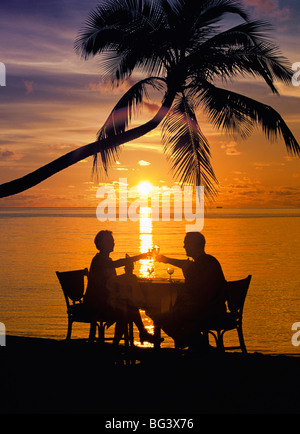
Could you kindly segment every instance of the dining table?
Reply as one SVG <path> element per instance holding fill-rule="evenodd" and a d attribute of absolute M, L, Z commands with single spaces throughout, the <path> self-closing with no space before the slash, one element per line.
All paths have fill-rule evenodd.
<path fill-rule="evenodd" d="M 154 328 L 154 334 L 157 338 L 154 347 L 155 349 L 160 348 L 161 329 L 151 317 L 164 312 L 172 311 L 178 294 L 184 285 L 184 279 L 144 278 L 139 278 L 138 281 L 143 298 L 143 308 L 148 316 L 153 320 Z"/>

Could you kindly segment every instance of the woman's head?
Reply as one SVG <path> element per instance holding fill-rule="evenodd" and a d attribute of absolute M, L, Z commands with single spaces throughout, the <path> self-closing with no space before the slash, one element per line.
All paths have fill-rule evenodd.
<path fill-rule="evenodd" d="M 112 252 L 114 248 L 114 239 L 111 231 L 107 230 L 101 230 L 96 235 L 94 240 L 96 248 L 100 251 L 103 251 Z"/>

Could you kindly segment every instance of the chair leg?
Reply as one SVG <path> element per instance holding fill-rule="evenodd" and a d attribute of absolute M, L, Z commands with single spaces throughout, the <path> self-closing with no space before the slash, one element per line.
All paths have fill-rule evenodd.
<path fill-rule="evenodd" d="M 207 331 L 203 331 L 202 333 L 203 337 L 203 342 L 205 345 L 209 345 L 209 333 Z"/>
<path fill-rule="evenodd" d="M 93 342 L 94 342 L 96 333 L 96 324 L 95 322 L 91 322 L 90 326 L 89 339 L 88 339 L 90 343 Z"/>
<path fill-rule="evenodd" d="M 128 324 L 127 324 L 124 330 L 123 336 L 124 340 L 125 354 L 125 363 L 126 365 L 130 365 L 131 361 L 129 353 L 129 337 L 128 328 Z"/>
<path fill-rule="evenodd" d="M 70 340 L 71 338 L 72 329 L 72 325 L 73 321 L 69 318 L 68 319 L 68 326 L 66 340 Z"/>
<path fill-rule="evenodd" d="M 129 344 L 132 348 L 134 345 L 134 339 L 133 326 L 133 322 L 129 322 L 128 326 L 129 332 L 128 330 L 129 336 Z"/>
<path fill-rule="evenodd" d="M 247 354 L 247 351 L 244 338 L 242 328 L 242 326 L 238 326 L 240 327 L 237 327 L 237 329 L 240 345 L 242 352 L 242 353 Z"/>
<path fill-rule="evenodd" d="M 223 339 L 224 332 L 223 334 L 219 329 L 217 332 L 217 347 L 220 351 L 225 352 L 224 344 Z"/>
<path fill-rule="evenodd" d="M 126 326 L 124 332 L 124 341 L 126 349 L 128 349 L 128 347 L 133 347 L 134 345 L 133 327 L 133 323 L 131 322 L 129 322 Z"/>
<path fill-rule="evenodd" d="M 129 345 L 129 340 L 128 325 L 127 325 L 124 331 L 124 342 L 126 350 L 128 349 Z"/>
<path fill-rule="evenodd" d="M 126 327 L 124 334 L 125 348 L 125 361 L 126 365 L 135 365 L 136 361 L 134 350 L 134 343 L 133 326 L 133 322 L 129 322 Z"/>
<path fill-rule="evenodd" d="M 97 323 L 98 331 L 98 339 L 100 343 L 100 344 L 104 344 L 105 340 L 105 323 L 104 325 L 101 321 L 100 323 Z"/>
<path fill-rule="evenodd" d="M 157 326 L 155 326 L 154 329 L 154 335 L 155 339 L 154 348 L 156 350 L 160 350 L 161 331 L 161 328 Z"/>

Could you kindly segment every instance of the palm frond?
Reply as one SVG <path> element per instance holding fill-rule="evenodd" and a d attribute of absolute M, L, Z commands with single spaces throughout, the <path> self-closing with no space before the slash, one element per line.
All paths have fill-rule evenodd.
<path fill-rule="evenodd" d="M 92 11 L 86 21 L 85 26 L 79 33 L 75 41 L 74 47 L 76 51 L 86 59 L 97 54 L 105 54 L 101 67 L 101 71 L 105 77 L 109 76 L 114 81 L 126 80 L 135 68 L 141 67 L 151 75 L 158 75 L 162 69 L 166 52 L 160 48 L 162 44 L 161 31 L 164 24 L 164 18 L 159 2 L 154 2 L 150 0 L 105 0 L 102 4 Z"/>
<path fill-rule="evenodd" d="M 182 184 L 204 185 L 207 197 L 211 197 L 215 196 L 216 192 L 215 186 L 217 182 L 213 169 L 210 162 L 210 150 L 209 145 L 199 126 L 192 103 L 184 96 L 178 97 L 176 101 L 163 123 L 162 141 L 166 155 L 171 163 L 171 168 Z"/>
<path fill-rule="evenodd" d="M 237 1 L 227 0 L 206 0 L 197 2 L 197 0 L 193 0 L 194 3 L 198 3 L 201 8 L 201 12 L 195 21 L 194 29 L 210 26 L 218 22 L 222 19 L 225 14 L 232 14 L 240 16 L 242 19 L 247 21 L 249 19 L 246 11 Z M 191 12 L 193 15 L 194 11 L 192 8 Z M 185 0 L 186 3 L 189 3 L 189 0 Z"/>
<path fill-rule="evenodd" d="M 136 83 L 123 95 L 113 109 L 105 122 L 97 134 L 97 139 L 100 144 L 101 140 L 117 136 L 125 132 L 131 120 L 133 115 L 142 103 L 145 97 L 148 98 L 147 89 L 147 85 L 148 85 L 157 90 L 162 90 L 164 81 L 158 77 L 149 77 Z M 118 158 L 118 151 L 119 145 L 109 146 L 106 147 L 99 146 L 99 155 L 95 154 L 94 158 L 93 169 L 94 173 L 98 168 L 99 159 L 102 164 L 105 171 L 107 172 L 107 169 L 111 162 Z"/>
<path fill-rule="evenodd" d="M 133 115 L 138 107 L 143 101 L 144 97 L 148 98 L 147 85 L 148 85 L 157 90 L 162 90 L 164 81 L 158 77 L 148 77 L 148 78 L 141 80 L 136 83 L 125 93 L 114 107 L 106 121 L 98 132 L 97 136 L 98 140 L 104 139 L 116 135 L 123 133 L 126 129 Z"/>
<path fill-rule="evenodd" d="M 184 58 L 185 54 L 193 51 L 197 42 L 201 41 L 209 35 L 215 34 L 217 28 L 214 24 L 222 19 L 223 15 L 227 13 L 237 14 L 247 20 L 247 14 L 236 1 L 228 0 L 160 0 L 163 12 L 164 20 L 163 25 L 160 27 L 159 32 L 164 50 L 172 53 L 175 64 Z"/>
<path fill-rule="evenodd" d="M 172 9 L 176 12 L 177 16 L 181 16 L 184 21 L 192 20 L 195 24 L 196 27 L 202 26 L 206 26 L 221 20 L 224 14 L 229 13 L 239 15 L 242 19 L 247 20 L 248 18 L 248 14 L 237 1 L 231 0 L 201 0 L 203 1 L 195 0 L 167 0 L 164 2 L 171 4 Z"/>
<path fill-rule="evenodd" d="M 207 82 L 203 85 L 203 89 L 199 93 L 199 97 L 204 109 L 208 114 L 210 121 L 217 127 L 222 128 L 231 133 L 239 130 L 242 135 L 248 135 L 254 126 L 260 126 L 268 139 L 274 139 L 281 136 L 285 143 L 288 152 L 296 156 L 300 156 L 300 147 L 294 136 L 279 113 L 271 107 L 243 95 L 217 87 Z"/>
<path fill-rule="evenodd" d="M 228 47 L 232 46 L 247 47 L 259 44 L 267 40 L 267 32 L 272 28 L 270 24 L 264 21 L 260 20 L 253 21 L 248 21 L 244 23 L 238 25 L 221 32 L 219 32 L 209 39 L 202 44 L 202 48 L 206 47 L 210 49 L 214 47 Z"/>
<path fill-rule="evenodd" d="M 201 78 L 212 80 L 218 76 L 224 80 L 239 75 L 250 75 L 263 78 L 271 89 L 273 93 L 278 93 L 277 89 L 274 84 L 275 79 L 287 84 L 291 83 L 292 72 L 289 62 L 281 54 L 278 47 L 274 44 L 268 41 L 260 31 L 261 27 L 264 23 L 260 21 L 256 21 L 243 24 L 216 35 L 201 44 L 186 58 L 186 62 L 189 66 L 192 75 L 201 82 Z"/>

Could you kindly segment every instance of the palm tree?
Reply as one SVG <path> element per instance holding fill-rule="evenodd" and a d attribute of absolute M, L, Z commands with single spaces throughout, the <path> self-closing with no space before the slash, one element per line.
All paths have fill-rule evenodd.
<path fill-rule="evenodd" d="M 270 28 L 265 22 L 250 19 L 246 11 L 234 0 L 103 0 L 100 5 L 90 13 L 84 28 L 79 34 L 75 42 L 75 50 L 87 59 L 91 56 L 101 55 L 102 75 L 116 85 L 126 80 L 137 71 L 143 74 L 143 78 L 135 83 L 121 98 L 98 133 L 96 141 L 75 150 L 23 177 L 0 186 L 0 197 L 8 196 L 25 190 L 71 165 L 89 156 L 94 156 L 94 169 L 100 166 L 106 171 L 118 154 L 121 145 L 144 135 L 162 123 L 162 141 L 166 155 L 170 160 L 175 174 L 183 183 L 205 184 L 207 194 L 214 195 L 217 181 L 210 160 L 210 149 L 209 144 L 200 127 L 196 114 L 200 109 L 205 112 L 213 125 L 230 133 L 240 133 L 243 137 L 249 135 L 253 127 L 260 126 L 268 138 L 283 137 L 288 153 L 299 156 L 300 146 L 279 113 L 269 106 L 243 95 L 228 90 L 224 86 L 227 80 L 248 75 L 263 79 L 274 94 L 278 94 L 275 79 L 290 85 L 293 73 L 286 59 L 281 56 L 278 47 L 268 40 L 265 32 Z M 132 115 L 143 102 L 149 87 L 163 92 L 161 107 L 152 119 L 139 127 L 128 129 Z M 229 13 L 240 18 L 241 24 L 221 30 L 224 16 Z"/>

